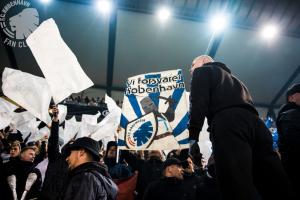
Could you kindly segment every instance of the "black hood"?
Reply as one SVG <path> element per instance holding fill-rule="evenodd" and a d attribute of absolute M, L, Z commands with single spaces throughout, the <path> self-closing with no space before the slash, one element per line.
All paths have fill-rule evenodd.
<path fill-rule="evenodd" d="M 220 67 L 221 68 L 227 72 L 231 74 L 231 70 L 223 63 L 219 62 L 214 62 L 210 63 L 207 63 L 202 66 L 209 65 L 211 65 Z"/>

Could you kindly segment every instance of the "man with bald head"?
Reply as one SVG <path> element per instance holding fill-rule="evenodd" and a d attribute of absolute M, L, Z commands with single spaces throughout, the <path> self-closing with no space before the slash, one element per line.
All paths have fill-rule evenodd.
<path fill-rule="evenodd" d="M 288 180 L 278 157 L 272 149 L 272 139 L 271 134 L 265 126 L 264 122 L 259 118 L 258 113 L 254 107 L 251 96 L 247 88 L 239 79 L 232 75 L 230 69 L 224 64 L 219 62 L 215 62 L 212 58 L 206 55 L 202 55 L 193 60 L 191 68 L 192 79 L 191 83 L 190 104 L 190 121 L 189 126 L 191 147 L 198 140 L 200 130 L 201 132 L 205 116 L 208 121 L 210 136 L 212 143 L 216 167 L 217 179 L 223 199 L 238 200 L 252 200 L 260 197 L 263 199 L 289 199 L 290 192 Z"/>

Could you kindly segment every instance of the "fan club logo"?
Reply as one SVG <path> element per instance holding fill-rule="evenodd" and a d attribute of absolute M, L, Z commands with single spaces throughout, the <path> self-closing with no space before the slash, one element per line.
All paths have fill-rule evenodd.
<path fill-rule="evenodd" d="M 7 37 L 3 38 L 3 44 L 13 47 L 22 48 L 27 47 L 26 41 L 25 41 L 28 36 L 38 27 L 39 23 L 39 14 L 36 8 L 32 8 L 30 2 L 23 0 L 13 0 L 8 3 L 1 9 L 0 18 L 0 25 L 2 30 Z"/>
<path fill-rule="evenodd" d="M 156 134 L 157 134 L 157 122 L 156 117 L 153 113 L 149 113 L 131 122 L 127 125 L 126 136 L 125 137 L 126 144 L 129 148 L 133 149 L 134 148 L 145 148 L 149 147 L 152 143 Z"/>

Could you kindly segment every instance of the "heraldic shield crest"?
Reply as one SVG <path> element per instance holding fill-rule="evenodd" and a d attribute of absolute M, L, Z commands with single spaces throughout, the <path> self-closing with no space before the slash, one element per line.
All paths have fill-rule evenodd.
<path fill-rule="evenodd" d="M 157 119 L 154 114 L 153 112 L 147 114 L 128 123 L 125 132 L 125 140 L 126 146 L 130 149 L 138 149 L 136 150 L 144 149 L 150 146 L 152 143 L 157 133 L 158 125 Z"/>

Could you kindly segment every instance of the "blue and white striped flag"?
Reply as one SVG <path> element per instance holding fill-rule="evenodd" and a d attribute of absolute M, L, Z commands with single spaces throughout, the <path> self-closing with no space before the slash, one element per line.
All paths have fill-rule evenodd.
<path fill-rule="evenodd" d="M 118 145 L 120 149 L 128 149 L 141 150 L 145 149 L 150 150 L 167 150 L 188 148 L 188 132 L 187 128 L 188 118 L 188 102 L 186 96 L 185 86 L 181 70 L 172 70 L 168 71 L 138 75 L 127 79 L 126 85 L 126 89 L 123 102 L 121 121 L 120 120 L 121 129 L 118 140 Z"/>

